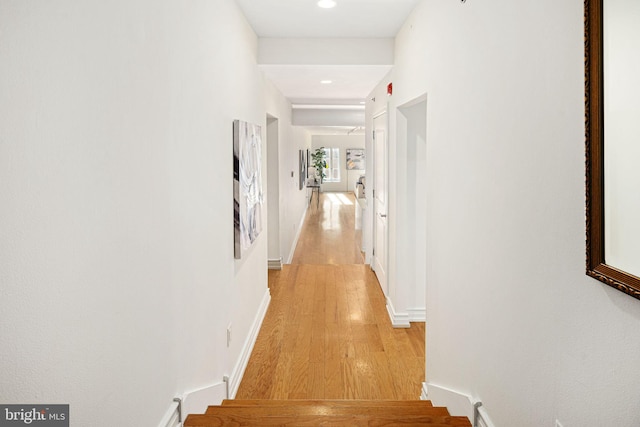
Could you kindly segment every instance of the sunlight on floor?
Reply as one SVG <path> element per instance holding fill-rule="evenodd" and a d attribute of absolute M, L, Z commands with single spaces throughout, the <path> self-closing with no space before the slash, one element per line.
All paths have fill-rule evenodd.
<path fill-rule="evenodd" d="M 341 193 L 325 193 L 326 196 L 332 204 L 345 205 L 353 205 L 353 203 L 345 194 Z"/>
<path fill-rule="evenodd" d="M 352 200 L 344 193 L 336 193 L 328 192 L 323 194 L 323 216 L 322 227 L 324 231 L 333 230 L 339 231 L 342 229 L 341 225 L 342 225 L 340 216 L 342 207 L 345 206 L 353 206 L 354 204 Z"/>
<path fill-rule="evenodd" d="M 342 230 L 342 225 L 341 221 L 339 208 L 330 202 L 329 206 L 323 206 L 324 211 L 323 214 L 322 229 L 325 231 L 333 230 L 340 231 Z"/>

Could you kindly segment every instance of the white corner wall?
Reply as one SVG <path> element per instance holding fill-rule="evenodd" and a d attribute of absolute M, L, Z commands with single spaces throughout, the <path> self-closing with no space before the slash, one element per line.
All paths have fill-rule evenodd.
<path fill-rule="evenodd" d="M 391 148 L 396 144 L 396 107 L 427 93 L 427 171 L 423 187 L 427 197 L 427 293 L 427 386 L 455 391 L 484 402 L 484 409 L 496 426 L 554 426 L 557 419 L 563 426 L 640 426 L 640 412 L 636 398 L 640 393 L 640 372 L 637 368 L 637 356 L 640 352 L 640 302 L 585 276 L 583 2 L 538 1 L 534 2 L 425 0 L 416 8 L 396 39 L 396 68 L 372 95 L 378 100 L 367 105 L 367 119 L 389 101 Z M 394 84 L 395 94 L 388 98 L 379 96 L 390 79 Z M 392 149 L 391 181 L 397 178 L 399 161 Z"/>
<path fill-rule="evenodd" d="M 224 375 L 232 375 L 236 387 L 255 327 L 268 301 L 266 221 L 255 247 L 240 261 L 233 259 L 232 158 L 232 121 L 237 118 L 266 126 L 267 105 L 270 113 L 284 119 L 290 112 L 281 96 L 267 84 L 256 64 L 257 39 L 233 0 L 180 2 L 143 0 L 28 2 L 0 1 L 0 168 L 0 403 L 70 403 L 73 425 L 108 427 L 116 425 L 157 425 L 171 406 L 173 398 L 219 386 Z M 287 119 L 280 134 L 287 144 L 303 144 Z M 305 192 L 290 193 L 291 205 L 304 206 Z M 230 347 L 226 345 L 226 326 L 233 328 Z M 263 165 L 266 170 L 266 151 L 263 146 Z"/>
<path fill-rule="evenodd" d="M 278 145 L 278 161 L 280 166 L 278 171 L 268 170 L 268 173 L 279 173 L 279 179 L 279 255 L 285 263 L 289 263 L 295 249 L 298 235 L 301 229 L 308 204 L 306 187 L 300 190 L 299 185 L 299 150 L 308 150 L 311 145 L 311 136 L 305 128 L 292 125 L 292 114 L 291 103 L 283 97 L 272 83 L 265 79 L 265 84 L 268 96 L 267 109 L 270 115 L 278 118 L 279 130 Z"/>

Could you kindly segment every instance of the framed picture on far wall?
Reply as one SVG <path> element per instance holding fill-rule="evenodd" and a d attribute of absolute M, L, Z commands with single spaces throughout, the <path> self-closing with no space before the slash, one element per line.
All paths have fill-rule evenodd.
<path fill-rule="evenodd" d="M 365 170 L 365 149 L 346 149 L 346 165 L 347 170 Z"/>
<path fill-rule="evenodd" d="M 304 189 L 306 181 L 307 171 L 307 150 L 299 150 L 299 190 Z"/>

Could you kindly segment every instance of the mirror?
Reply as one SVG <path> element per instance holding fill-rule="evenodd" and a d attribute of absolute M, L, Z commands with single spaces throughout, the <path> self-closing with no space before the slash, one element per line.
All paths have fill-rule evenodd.
<path fill-rule="evenodd" d="M 640 141 L 640 86 L 637 82 L 640 66 L 640 3 L 635 0 L 585 0 L 585 86 L 586 168 L 587 274 L 640 300 Z"/>

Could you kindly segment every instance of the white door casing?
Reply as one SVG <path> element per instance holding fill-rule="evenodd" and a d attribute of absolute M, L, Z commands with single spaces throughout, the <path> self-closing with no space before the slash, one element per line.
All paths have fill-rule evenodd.
<path fill-rule="evenodd" d="M 388 232 L 387 203 L 388 185 L 387 181 L 388 169 L 387 124 L 387 115 L 386 111 L 374 116 L 373 125 L 374 165 L 373 173 L 374 177 L 373 182 L 374 186 L 373 209 L 374 218 L 373 223 L 373 250 L 372 267 L 377 277 L 381 287 L 387 298 L 389 293 L 387 276 L 388 262 Z"/>

